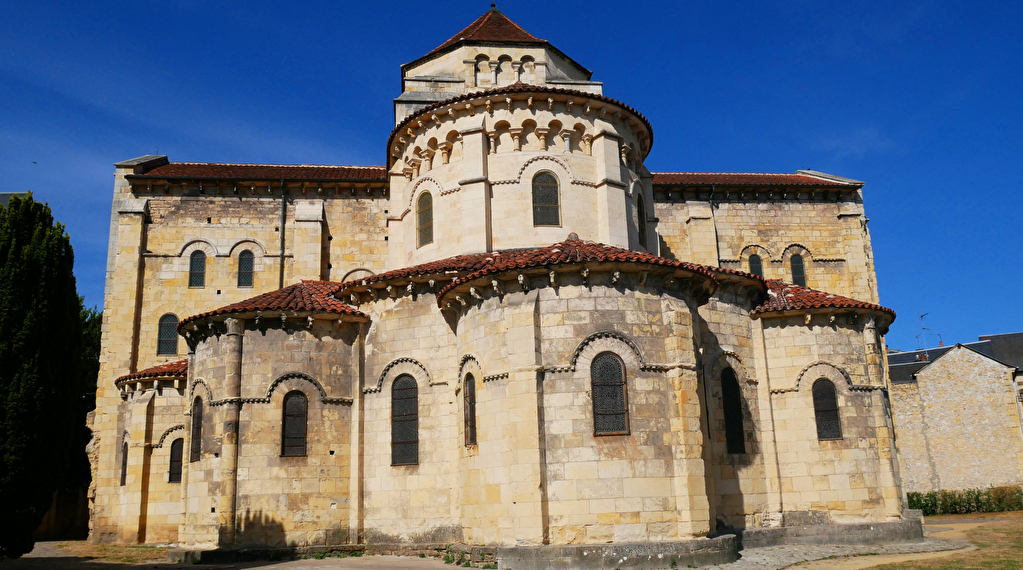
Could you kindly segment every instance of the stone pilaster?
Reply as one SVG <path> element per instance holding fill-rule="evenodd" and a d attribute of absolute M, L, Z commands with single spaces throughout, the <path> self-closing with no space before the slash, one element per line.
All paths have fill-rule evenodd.
<path fill-rule="evenodd" d="M 237 503 L 237 486 L 239 427 L 241 405 L 241 370 L 244 322 L 238 319 L 231 318 L 224 321 L 227 328 L 226 343 L 224 348 L 225 368 L 224 391 L 226 401 L 223 406 L 223 413 L 221 473 L 221 494 L 219 499 L 220 547 L 232 546 L 235 541 Z"/>

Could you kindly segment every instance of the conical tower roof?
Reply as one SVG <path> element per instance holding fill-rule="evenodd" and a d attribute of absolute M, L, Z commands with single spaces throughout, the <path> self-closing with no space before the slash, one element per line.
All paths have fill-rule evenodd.
<path fill-rule="evenodd" d="M 464 29 L 427 54 L 427 57 L 443 51 L 461 42 L 533 44 L 547 44 L 546 40 L 535 37 L 510 19 L 495 7 L 493 7 Z"/>
<path fill-rule="evenodd" d="M 530 45 L 547 47 L 560 55 L 584 72 L 587 77 L 593 75 L 590 71 L 543 39 L 536 37 L 514 22 L 492 4 L 491 9 L 486 12 L 465 28 L 425 55 L 403 65 L 402 69 L 407 69 L 439 55 L 450 51 L 462 45 Z"/>

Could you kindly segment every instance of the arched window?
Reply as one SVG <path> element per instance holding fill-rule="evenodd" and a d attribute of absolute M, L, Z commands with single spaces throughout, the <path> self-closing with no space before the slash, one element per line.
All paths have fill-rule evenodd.
<path fill-rule="evenodd" d="M 239 253 L 238 262 L 238 270 L 237 287 L 253 287 L 254 258 L 253 253 L 249 250 L 245 250 Z"/>
<path fill-rule="evenodd" d="M 182 478 L 183 446 L 184 441 L 181 437 L 173 441 L 170 448 L 169 474 L 168 481 L 171 483 L 180 483 Z"/>
<path fill-rule="evenodd" d="M 842 433 L 838 407 L 836 390 L 834 384 L 827 379 L 821 378 L 813 383 L 812 390 L 818 440 L 835 440 L 842 439 Z"/>
<path fill-rule="evenodd" d="M 122 442 L 121 455 L 120 486 L 126 486 L 126 481 L 128 465 L 128 443 L 126 440 Z"/>
<path fill-rule="evenodd" d="M 193 401 L 191 417 L 190 456 L 190 462 L 195 462 L 200 460 L 201 456 L 203 419 L 203 403 L 201 398 L 197 396 Z"/>
<path fill-rule="evenodd" d="M 642 196 L 637 196 L 638 226 L 638 235 L 639 243 L 644 249 L 648 249 L 647 240 L 647 230 L 645 204 Z"/>
<path fill-rule="evenodd" d="M 560 226 L 559 184 L 557 179 L 551 172 L 540 172 L 534 176 L 532 183 L 533 226 Z"/>
<path fill-rule="evenodd" d="M 742 397 L 739 385 L 734 370 L 730 367 L 726 367 L 721 374 L 722 399 L 727 452 L 733 454 L 746 453 L 742 414 Z"/>
<path fill-rule="evenodd" d="M 796 254 L 791 256 L 790 260 L 792 275 L 792 282 L 797 285 L 806 287 L 806 281 L 804 267 L 804 261 L 802 255 Z"/>
<path fill-rule="evenodd" d="M 620 435 L 629 433 L 628 401 L 627 397 L 626 374 L 624 363 L 615 353 L 605 352 L 596 356 L 591 363 L 591 378 L 595 435 Z"/>
<path fill-rule="evenodd" d="M 177 330 L 178 322 L 178 318 L 172 314 L 165 314 L 159 319 L 158 334 L 158 340 L 157 355 L 176 355 L 178 352 L 178 334 Z"/>
<path fill-rule="evenodd" d="M 477 444 L 476 405 L 476 393 L 475 380 L 473 374 L 467 374 L 464 379 L 463 392 L 463 396 L 464 400 L 463 405 L 464 420 L 465 442 L 465 446 L 472 446 Z"/>
<path fill-rule="evenodd" d="M 418 393 L 416 381 L 412 376 L 404 374 L 397 377 L 394 382 L 392 388 L 392 465 L 418 465 Z"/>
<path fill-rule="evenodd" d="M 281 456 L 306 456 L 307 429 L 307 417 L 308 399 L 302 391 L 292 391 L 285 395 L 283 402 L 282 437 Z"/>
<path fill-rule="evenodd" d="M 189 287 L 194 288 L 201 288 L 205 286 L 206 255 L 201 251 L 193 251 L 190 257 L 189 274 Z"/>
<path fill-rule="evenodd" d="M 763 277 L 764 276 L 763 269 L 762 260 L 760 256 L 755 254 L 749 256 L 749 272 L 755 275 Z"/>
<path fill-rule="evenodd" d="M 428 192 L 424 192 L 417 201 L 417 247 L 421 247 L 433 243 L 433 220 L 432 195 Z"/>

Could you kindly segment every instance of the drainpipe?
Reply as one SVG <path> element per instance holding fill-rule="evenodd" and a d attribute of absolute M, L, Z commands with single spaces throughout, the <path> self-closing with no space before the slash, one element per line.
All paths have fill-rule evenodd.
<path fill-rule="evenodd" d="M 280 237 L 279 241 L 280 249 L 279 278 L 279 288 L 284 288 L 285 258 L 285 243 L 286 203 L 286 187 L 284 179 L 281 179 L 281 208 L 279 225 L 280 233 Z"/>

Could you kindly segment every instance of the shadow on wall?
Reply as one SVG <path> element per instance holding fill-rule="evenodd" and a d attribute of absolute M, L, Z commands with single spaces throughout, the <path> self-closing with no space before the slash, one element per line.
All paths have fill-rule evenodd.
<path fill-rule="evenodd" d="M 245 515 L 238 520 L 237 535 L 236 540 L 237 544 L 244 547 L 250 545 L 273 548 L 283 548 L 288 546 L 283 524 L 272 515 L 259 510 L 253 511 L 246 509 Z"/>

